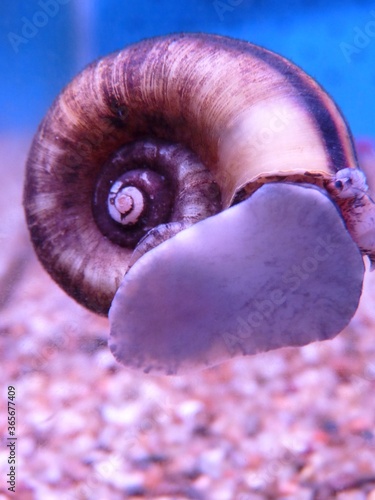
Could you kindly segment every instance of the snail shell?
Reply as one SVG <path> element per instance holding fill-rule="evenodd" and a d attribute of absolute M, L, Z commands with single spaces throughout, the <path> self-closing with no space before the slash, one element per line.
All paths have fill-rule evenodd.
<path fill-rule="evenodd" d="M 143 260 L 164 251 L 174 239 L 194 234 L 194 227 L 202 224 L 240 206 L 258 190 L 266 190 L 280 182 L 307 185 L 321 196 L 340 202 L 342 193 L 335 184 L 335 174 L 342 169 L 357 171 L 358 167 L 351 135 L 338 108 L 317 83 L 289 61 L 263 48 L 241 41 L 213 35 L 195 34 L 178 34 L 143 41 L 91 64 L 68 85 L 56 100 L 42 122 L 32 144 L 27 166 L 24 194 L 24 204 L 31 237 L 40 260 L 54 279 L 81 304 L 100 314 L 106 314 L 126 272 L 126 281 L 137 282 L 136 272 Z M 350 315 L 358 302 L 363 270 L 355 250 L 350 247 L 356 279 Z M 138 361 L 131 363 L 121 347 L 115 354 L 127 364 L 143 369 L 156 369 L 148 354 L 132 355 Z M 184 363 L 182 357 L 171 370 L 164 356 L 156 363 L 161 371 L 175 372 Z M 119 300 L 115 304 L 111 322 L 118 326 Z M 224 357 L 203 355 L 209 365 Z M 340 215 L 351 219 L 352 209 Z M 119 337 L 117 328 L 113 327 L 113 338 Z M 194 365 L 191 358 L 187 365 Z"/>

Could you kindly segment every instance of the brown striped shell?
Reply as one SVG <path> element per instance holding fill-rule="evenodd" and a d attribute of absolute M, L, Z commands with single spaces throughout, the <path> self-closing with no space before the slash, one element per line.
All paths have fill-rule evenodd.
<path fill-rule="evenodd" d="M 27 221 L 35 248 L 40 260 L 54 279 L 81 304 L 101 314 L 106 314 L 138 244 L 147 233 L 153 240 L 143 240 L 144 251 L 189 225 L 218 212 L 248 196 L 259 186 L 271 180 L 314 184 L 324 188 L 338 170 L 358 167 L 351 135 L 338 108 L 317 83 L 291 62 L 276 54 L 247 42 L 207 34 L 176 34 L 142 41 L 94 62 L 81 72 L 60 94 L 41 123 L 32 145 L 27 165 L 24 199 Z M 97 186 L 102 182 L 104 189 L 111 190 L 125 164 L 125 172 L 136 170 L 140 179 L 149 169 L 161 178 L 155 183 L 148 181 L 151 191 L 145 195 L 150 217 L 125 228 L 114 225 L 116 230 L 132 232 L 131 241 L 118 244 L 107 227 L 109 221 L 99 222 L 101 210 L 106 211 L 105 197 Z M 161 198 L 162 216 L 153 216 L 153 190 L 159 192 L 159 181 L 165 183 L 165 191 L 171 194 L 171 200 Z M 131 206 L 125 191 L 117 206 Z"/>

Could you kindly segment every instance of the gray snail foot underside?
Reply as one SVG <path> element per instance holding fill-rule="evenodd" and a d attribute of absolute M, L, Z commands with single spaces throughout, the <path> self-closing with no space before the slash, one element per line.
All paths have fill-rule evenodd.
<path fill-rule="evenodd" d="M 109 314 L 111 325 L 110 347 L 116 358 L 126 366 L 147 372 L 174 374 L 211 366 L 232 357 L 265 351 L 286 346 L 301 346 L 314 341 L 332 338 L 348 324 L 356 309 L 361 295 L 364 267 L 360 251 L 350 236 L 336 207 L 324 192 L 318 188 L 282 183 L 264 185 L 248 199 L 183 231 L 144 255 L 127 273 L 113 301 Z"/>

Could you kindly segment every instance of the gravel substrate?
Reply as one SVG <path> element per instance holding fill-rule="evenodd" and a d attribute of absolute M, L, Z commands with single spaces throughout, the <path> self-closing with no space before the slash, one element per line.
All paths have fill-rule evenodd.
<path fill-rule="evenodd" d="M 1 399 L 0 500 L 15 498 L 22 500 L 135 499 L 257 500 L 266 499 L 329 500 L 375 500 L 375 274 L 367 273 L 360 306 L 350 325 L 335 339 L 300 348 L 288 348 L 247 358 L 237 359 L 193 375 L 176 377 L 152 376 L 131 372 L 117 364 L 107 347 L 108 321 L 85 311 L 55 285 L 36 260 L 27 237 L 20 200 L 25 150 L 20 139 L 3 138 L 1 142 L 2 180 L 0 235 L 0 313 Z M 7 492 L 6 475 L 9 471 L 6 420 L 7 388 L 10 384 L 16 388 L 17 465 L 16 494 Z M 364 163 L 375 165 L 375 155 L 370 143 L 362 142 L 359 148 Z"/>

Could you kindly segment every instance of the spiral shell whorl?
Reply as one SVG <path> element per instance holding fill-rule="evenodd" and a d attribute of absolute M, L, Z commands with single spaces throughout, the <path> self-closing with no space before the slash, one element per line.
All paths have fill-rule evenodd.
<path fill-rule="evenodd" d="M 152 140 L 180 144 L 199 158 L 219 185 L 224 208 L 230 205 L 237 190 L 262 173 L 304 167 L 324 172 L 356 165 L 349 132 L 339 112 L 323 91 L 303 72 L 281 57 L 247 43 L 212 35 L 188 35 L 169 36 L 143 41 L 91 64 L 70 83 L 54 103 L 40 127 L 32 145 L 28 161 L 24 196 L 27 219 L 33 242 L 40 259 L 55 280 L 80 303 L 97 312 L 105 314 L 127 268 L 133 249 L 115 244 L 100 231 L 92 213 L 93 198 L 102 167 L 123 145 Z M 272 139 L 272 146 L 260 147 L 256 132 L 271 119 L 286 108 L 288 117 Z"/>

